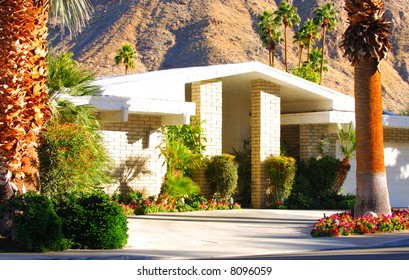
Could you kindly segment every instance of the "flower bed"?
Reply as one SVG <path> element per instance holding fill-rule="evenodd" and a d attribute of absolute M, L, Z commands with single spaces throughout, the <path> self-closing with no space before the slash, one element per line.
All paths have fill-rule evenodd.
<path fill-rule="evenodd" d="M 366 216 L 353 219 L 350 212 L 337 213 L 327 217 L 325 216 L 315 223 L 311 232 L 312 237 L 322 237 L 345 236 L 356 234 L 363 234 L 384 233 L 405 230 L 409 229 L 409 212 L 405 209 L 397 209 L 392 211 L 392 215 L 388 216 L 383 215 L 379 217 Z"/>
<path fill-rule="evenodd" d="M 164 202 L 160 202 L 150 198 L 126 204 L 123 203 L 121 204 L 126 215 L 142 215 L 151 213 L 174 212 L 206 211 L 211 210 L 220 210 L 241 209 L 241 205 L 235 201 L 232 205 L 231 203 L 222 201 L 208 200 L 201 196 L 194 196 L 194 197 L 176 201 L 175 203 Z"/>

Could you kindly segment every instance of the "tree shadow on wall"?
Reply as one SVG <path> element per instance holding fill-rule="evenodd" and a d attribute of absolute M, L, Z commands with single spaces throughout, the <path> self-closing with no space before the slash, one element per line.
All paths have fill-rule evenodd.
<path fill-rule="evenodd" d="M 126 195 L 134 191 L 130 184 L 132 181 L 142 175 L 147 175 L 153 173 L 146 167 L 148 159 L 149 158 L 138 155 L 139 156 L 129 156 L 123 161 L 113 170 L 114 178 L 116 178 L 119 183 L 118 187 L 115 191 L 115 193 L 119 193 L 121 195 Z"/>

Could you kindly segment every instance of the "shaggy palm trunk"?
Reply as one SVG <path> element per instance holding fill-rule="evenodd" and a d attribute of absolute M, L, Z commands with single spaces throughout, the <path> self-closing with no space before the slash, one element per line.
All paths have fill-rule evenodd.
<path fill-rule="evenodd" d="M 337 170 L 334 184 L 332 188 L 333 193 L 338 194 L 341 189 L 345 181 L 351 166 L 349 162 L 349 158 L 345 157 L 341 162 L 339 162 Z"/>
<path fill-rule="evenodd" d="M 355 71 L 356 137 L 356 158 L 357 162 L 356 181 L 356 203 L 354 211 L 355 217 L 363 216 L 366 212 L 371 211 L 381 215 L 390 215 L 391 212 L 384 159 L 383 128 L 382 119 L 382 98 L 381 75 L 379 71 L 377 62 L 360 62 L 355 67 Z"/>
<path fill-rule="evenodd" d="M 0 200 L 8 197 L 12 188 L 16 188 L 20 192 L 27 190 L 39 190 L 39 178 L 38 174 L 39 164 L 36 149 L 39 133 L 50 112 L 46 88 L 47 74 L 46 62 L 47 48 L 46 42 L 47 32 L 46 24 L 48 17 L 48 1 L 24 0 L 0 0 L 0 96 L 1 100 L 0 107 L 0 164 L 1 168 L 0 187 Z"/>

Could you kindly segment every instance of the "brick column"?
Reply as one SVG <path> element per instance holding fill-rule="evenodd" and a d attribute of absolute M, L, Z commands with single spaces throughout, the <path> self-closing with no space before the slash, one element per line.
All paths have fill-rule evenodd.
<path fill-rule="evenodd" d="M 265 169 L 265 159 L 270 155 L 279 155 L 280 151 L 280 87 L 264 80 L 258 79 L 252 81 L 251 100 L 251 150 L 252 176 L 252 203 L 254 208 L 264 208 L 266 204 L 266 196 L 265 192 L 267 187 L 267 179 Z"/>
<path fill-rule="evenodd" d="M 192 102 L 196 102 L 196 115 L 200 121 L 205 121 L 201 124 L 204 131 L 204 137 L 207 139 L 206 144 L 205 156 L 209 156 L 220 155 L 222 152 L 222 83 L 220 79 L 215 79 L 213 80 L 201 81 L 192 83 Z M 195 181 L 199 184 L 204 195 L 211 196 L 206 179 L 204 175 L 204 167 L 194 174 Z"/>

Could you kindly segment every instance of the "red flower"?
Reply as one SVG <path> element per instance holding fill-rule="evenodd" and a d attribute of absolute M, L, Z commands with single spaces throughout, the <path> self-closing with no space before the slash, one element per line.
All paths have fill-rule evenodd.
<path fill-rule="evenodd" d="M 281 200 L 278 200 L 277 203 L 279 205 L 283 204 L 282 203 Z"/>

